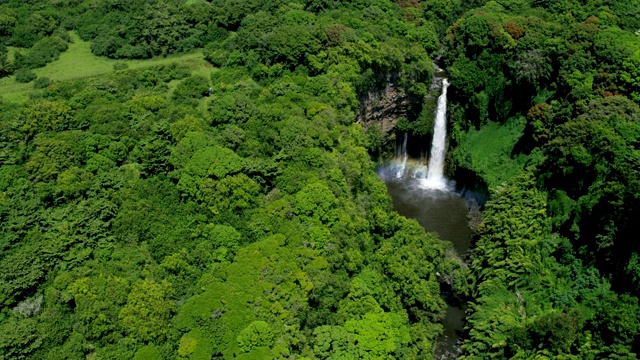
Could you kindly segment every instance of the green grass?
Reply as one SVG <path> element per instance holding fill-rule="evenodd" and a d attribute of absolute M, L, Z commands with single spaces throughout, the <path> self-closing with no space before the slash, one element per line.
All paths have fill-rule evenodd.
<path fill-rule="evenodd" d="M 483 126 L 478 130 L 472 129 L 465 134 L 461 142 L 459 155 L 467 159 L 465 164 L 485 179 L 490 188 L 494 187 L 509 179 L 522 173 L 525 164 L 530 156 L 522 154 L 511 156 L 512 150 L 522 135 L 526 121 L 524 117 L 515 117 L 502 124 L 491 122 Z"/>
<path fill-rule="evenodd" d="M 175 62 L 185 63 L 191 67 L 195 73 L 207 76 L 215 69 L 203 60 L 203 54 L 199 51 L 193 53 L 154 58 L 145 60 L 117 60 L 94 56 L 91 52 L 89 42 L 82 41 L 77 35 L 71 31 L 70 35 L 73 41 L 69 46 L 68 50 L 62 54 L 59 59 L 42 68 L 33 70 L 39 77 L 44 76 L 56 81 L 72 80 L 92 77 L 101 75 L 115 71 L 113 67 L 115 63 L 127 63 L 130 70 Z M 33 89 L 33 83 L 22 84 L 15 81 L 15 76 L 0 79 L 0 96 L 5 100 L 18 102 L 27 100 L 29 92 Z M 16 49 L 10 49 L 12 53 Z"/>

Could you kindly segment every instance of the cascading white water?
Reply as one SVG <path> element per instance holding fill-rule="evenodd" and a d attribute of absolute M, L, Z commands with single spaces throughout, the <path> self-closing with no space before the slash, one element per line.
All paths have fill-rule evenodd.
<path fill-rule="evenodd" d="M 405 133 L 404 136 L 402 147 L 400 148 L 398 152 L 398 156 L 401 160 L 400 168 L 396 174 L 396 178 L 402 178 L 405 174 L 408 157 L 407 149 L 408 133 Z"/>
<path fill-rule="evenodd" d="M 422 164 L 418 164 L 417 166 L 416 164 L 414 171 L 413 178 L 418 179 L 426 179 L 427 171 L 427 166 Z"/>
<path fill-rule="evenodd" d="M 468 204 L 460 195 L 453 191 L 453 187 L 444 176 L 446 137 L 447 92 L 449 84 L 448 79 L 435 78 L 431 90 L 442 89 L 442 94 L 438 97 L 434 123 L 434 132 L 429 159 L 422 151 L 419 158 L 409 159 L 407 151 L 408 134 L 404 134 L 404 141 L 396 143 L 396 155 L 394 160 L 378 168 L 376 172 L 384 181 L 393 200 L 394 207 L 400 214 L 417 220 L 428 231 L 438 232 L 442 239 L 452 241 L 459 254 L 467 254 L 471 244 L 471 234 L 467 223 Z M 434 359 L 455 359 L 461 354 L 459 333 L 465 328 L 465 310 L 455 305 L 448 304 L 446 319 L 442 321 L 444 332 L 437 341 Z M 415 155 L 416 144 L 412 144 L 412 151 Z"/>
<path fill-rule="evenodd" d="M 438 97 L 436 117 L 434 127 L 434 131 L 431 149 L 431 155 L 429 160 L 427 178 L 422 181 L 422 185 L 427 188 L 440 189 L 447 189 L 447 184 L 443 175 L 445 157 L 446 135 L 446 122 L 447 100 L 447 90 L 449 83 L 447 79 L 443 79 L 442 84 L 442 94 Z"/>

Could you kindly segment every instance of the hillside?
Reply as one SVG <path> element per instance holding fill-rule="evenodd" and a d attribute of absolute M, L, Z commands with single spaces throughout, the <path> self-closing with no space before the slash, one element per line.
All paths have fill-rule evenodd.
<path fill-rule="evenodd" d="M 640 350 L 640 247 L 632 224 L 640 212 L 640 5 L 626 0 L 376 1 L 149 0 L 69 0 L 50 2 L 8 0 L 0 8 L 0 359 L 432 359 L 443 332 L 449 298 L 469 306 L 465 329 L 460 335 L 461 359 L 633 359 Z M 449 80 L 446 175 L 461 185 L 472 178 L 492 195 L 486 204 L 468 203 L 474 235 L 470 255 L 456 254 L 453 244 L 394 211 L 391 196 L 375 171 L 391 157 L 402 137 L 430 144 L 437 90 L 432 85 L 436 62 Z M 402 118 L 386 119 L 386 129 L 361 111 L 385 103 L 385 89 L 391 89 Z M 356 119 L 369 118 L 364 129 Z"/>

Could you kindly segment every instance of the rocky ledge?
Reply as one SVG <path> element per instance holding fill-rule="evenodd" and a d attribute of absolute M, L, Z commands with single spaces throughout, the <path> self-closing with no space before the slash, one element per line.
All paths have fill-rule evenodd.
<path fill-rule="evenodd" d="M 422 106 L 424 100 L 417 97 L 406 94 L 400 87 L 398 83 L 399 78 L 399 74 L 388 74 L 384 82 L 385 85 L 373 89 L 359 96 L 360 104 L 360 108 L 357 118 L 357 122 L 362 125 L 365 130 L 374 124 L 378 124 L 386 135 L 392 132 L 400 119 L 409 117 L 417 114 L 411 114 L 412 109 L 414 112 Z M 434 93 L 440 93 L 442 86 L 442 81 L 446 75 L 444 70 L 436 66 L 435 67 L 436 72 L 429 89 L 431 93 L 426 96 L 426 99 L 438 97 Z"/>
<path fill-rule="evenodd" d="M 392 74 L 387 76 L 384 87 L 375 88 L 365 93 L 360 95 L 360 109 L 356 121 L 366 129 L 374 124 L 379 124 L 385 133 L 392 132 L 400 118 L 407 118 L 410 110 L 412 106 L 421 103 L 421 99 L 410 96 L 400 89 L 397 74 Z"/>

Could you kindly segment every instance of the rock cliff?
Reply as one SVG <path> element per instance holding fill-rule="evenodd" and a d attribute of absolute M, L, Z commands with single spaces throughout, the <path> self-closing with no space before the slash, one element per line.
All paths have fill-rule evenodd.
<path fill-rule="evenodd" d="M 396 126 L 398 121 L 403 118 L 413 121 L 422 109 L 424 99 L 409 95 L 400 88 L 398 74 L 388 74 L 384 82 L 383 86 L 377 87 L 359 96 L 360 104 L 360 108 L 357 118 L 357 122 L 362 125 L 365 130 L 374 124 L 379 124 L 385 134 L 391 133 Z M 431 98 L 436 99 L 442 87 L 442 79 L 443 70 L 436 66 L 436 74 L 429 88 L 430 92 L 425 98 L 427 99 Z"/>
<path fill-rule="evenodd" d="M 398 121 L 402 118 L 409 118 L 413 107 L 421 105 L 421 99 L 410 96 L 401 89 L 398 83 L 398 78 L 397 74 L 387 75 L 386 83 L 382 87 L 378 87 L 360 95 L 360 109 L 356 121 L 366 129 L 374 124 L 379 124 L 385 133 L 390 133 L 395 127 Z"/>

